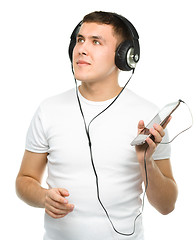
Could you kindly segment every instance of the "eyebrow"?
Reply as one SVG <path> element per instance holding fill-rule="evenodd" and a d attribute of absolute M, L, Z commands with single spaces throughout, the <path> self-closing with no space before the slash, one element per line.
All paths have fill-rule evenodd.
<path fill-rule="evenodd" d="M 98 35 L 96 36 L 91 36 L 88 38 L 93 39 L 101 40 L 105 42 L 105 40 L 102 36 Z M 77 37 L 77 38 L 81 38 L 85 39 L 85 38 L 82 34 L 78 34 Z"/>

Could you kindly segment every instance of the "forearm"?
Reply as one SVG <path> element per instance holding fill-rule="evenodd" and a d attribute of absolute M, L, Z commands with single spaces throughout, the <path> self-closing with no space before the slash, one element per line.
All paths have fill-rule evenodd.
<path fill-rule="evenodd" d="M 47 189 L 42 188 L 39 182 L 32 178 L 28 176 L 18 176 L 16 180 L 16 192 L 19 198 L 21 199 L 28 204 L 34 207 L 43 208 L 45 207 L 45 198 Z"/>
<path fill-rule="evenodd" d="M 148 185 L 146 194 L 147 194 L 148 199 L 152 206 L 154 206 L 159 212 L 163 214 L 167 214 L 174 210 L 177 197 L 178 193 L 177 186 L 174 180 L 163 175 L 153 159 L 152 160 L 146 162 L 147 172 L 147 177 Z M 145 170 L 144 163 L 139 165 L 142 173 L 143 180 L 146 187 L 146 174 Z"/>

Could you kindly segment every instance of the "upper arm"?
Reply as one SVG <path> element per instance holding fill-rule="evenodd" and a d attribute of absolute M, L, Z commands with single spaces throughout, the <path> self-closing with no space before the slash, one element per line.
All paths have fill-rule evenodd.
<path fill-rule="evenodd" d="M 41 181 L 47 162 L 47 157 L 48 153 L 36 153 L 25 150 L 25 151 L 20 169 L 18 175 L 18 177 L 24 177 L 24 176 L 33 178 L 34 179 L 41 183 Z"/>
<path fill-rule="evenodd" d="M 156 164 L 161 172 L 165 177 L 169 178 L 174 181 L 175 181 L 173 176 L 171 163 L 170 160 L 171 159 L 162 159 L 164 160 L 159 160 L 155 161 Z"/>

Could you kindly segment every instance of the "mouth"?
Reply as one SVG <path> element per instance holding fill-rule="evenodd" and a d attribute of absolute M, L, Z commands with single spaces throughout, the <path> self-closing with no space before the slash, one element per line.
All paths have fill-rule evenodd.
<path fill-rule="evenodd" d="M 78 65 L 84 66 L 87 65 L 92 65 L 88 62 L 83 60 L 79 60 L 75 63 Z"/>

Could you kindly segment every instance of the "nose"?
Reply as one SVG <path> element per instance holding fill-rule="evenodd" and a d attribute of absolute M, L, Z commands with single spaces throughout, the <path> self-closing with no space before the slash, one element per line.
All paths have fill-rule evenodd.
<path fill-rule="evenodd" d="M 82 53 L 79 53 L 79 55 L 88 55 L 84 52 L 80 52 Z"/>
<path fill-rule="evenodd" d="M 88 46 L 87 42 L 83 42 L 83 43 L 78 45 L 78 51 L 79 55 L 88 55 Z"/>

